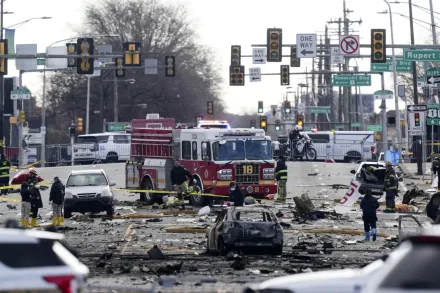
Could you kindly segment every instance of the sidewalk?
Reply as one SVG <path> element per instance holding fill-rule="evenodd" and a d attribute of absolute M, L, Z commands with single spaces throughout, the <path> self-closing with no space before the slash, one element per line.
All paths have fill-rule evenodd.
<path fill-rule="evenodd" d="M 405 175 L 406 179 L 403 180 L 407 182 L 408 182 L 408 179 L 414 182 L 419 188 L 424 189 L 431 189 L 431 163 L 424 163 L 423 166 L 424 175 L 417 175 L 417 164 L 415 163 L 399 163 L 399 168 Z"/>

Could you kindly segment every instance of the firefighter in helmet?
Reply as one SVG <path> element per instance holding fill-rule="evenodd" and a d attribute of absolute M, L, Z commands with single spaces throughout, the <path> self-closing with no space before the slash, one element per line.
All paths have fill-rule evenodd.
<path fill-rule="evenodd" d="M 386 201 L 386 208 L 383 212 L 390 213 L 395 213 L 395 197 L 397 196 L 398 186 L 398 180 L 394 168 L 393 170 L 392 162 L 388 161 L 384 164 L 386 165 L 386 169 L 384 181 L 385 181 L 384 189 L 386 193 L 385 199 Z"/>

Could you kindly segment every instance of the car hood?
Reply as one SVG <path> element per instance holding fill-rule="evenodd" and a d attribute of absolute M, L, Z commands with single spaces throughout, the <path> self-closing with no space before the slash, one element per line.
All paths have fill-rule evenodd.
<path fill-rule="evenodd" d="M 73 194 L 93 193 L 96 193 L 101 194 L 104 192 L 110 193 L 110 188 L 107 184 L 107 186 L 103 185 L 105 186 L 83 186 L 67 187 L 66 189 L 66 193 L 69 192 Z"/>

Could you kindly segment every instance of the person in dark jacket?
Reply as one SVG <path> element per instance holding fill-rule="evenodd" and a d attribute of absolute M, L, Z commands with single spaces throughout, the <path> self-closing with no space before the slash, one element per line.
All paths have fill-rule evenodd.
<path fill-rule="evenodd" d="M 432 168 L 433 180 L 436 176 L 439 177 L 440 173 L 440 159 L 437 157 L 436 156 L 433 160 Z M 440 181 L 438 177 L 437 180 L 437 190 L 440 190 Z"/>
<path fill-rule="evenodd" d="M 0 186 L 3 187 L 8 186 L 9 184 L 10 175 L 9 174 L 11 165 L 9 161 L 6 158 L 4 154 L 1 154 L 0 165 Z M 6 189 L 1 189 L 1 190 L 0 194 L 3 195 L 7 194 L 9 189 L 10 188 L 4 188 Z"/>
<path fill-rule="evenodd" d="M 241 190 L 237 185 L 236 182 L 232 181 L 229 186 L 230 188 L 229 195 L 230 201 L 234 203 L 234 206 L 243 206 L 244 204 L 244 196 Z"/>
<path fill-rule="evenodd" d="M 54 182 L 52 185 L 50 193 L 49 202 L 52 203 L 53 213 L 53 220 L 52 225 L 55 226 L 63 226 L 64 224 L 64 218 L 62 215 L 62 209 L 64 201 L 65 191 L 65 187 L 58 177 L 54 177 Z"/>
<path fill-rule="evenodd" d="M 285 162 L 285 160 L 283 156 L 281 156 L 280 155 L 278 163 L 277 161 L 277 166 L 275 170 L 275 174 L 277 182 L 278 188 L 278 197 L 276 201 L 281 202 L 285 202 L 287 193 L 286 191 L 286 187 L 288 176 L 288 171 L 287 166 Z"/>
<path fill-rule="evenodd" d="M 194 181 L 192 174 L 186 169 L 182 166 L 180 165 L 180 161 L 175 159 L 174 166 L 171 171 L 171 178 L 172 184 L 176 190 L 177 194 L 179 200 L 184 201 L 184 195 L 182 194 L 187 194 L 188 192 L 188 186 L 187 182 L 188 178 Z M 195 183 L 197 182 L 192 182 Z"/>
<path fill-rule="evenodd" d="M 396 174 L 394 168 L 393 170 L 392 162 L 388 161 L 384 164 L 386 165 L 385 179 L 384 177 L 385 184 L 384 189 L 386 194 L 385 198 L 386 202 L 386 209 L 383 211 L 386 213 L 395 213 L 395 197 L 397 196 L 398 186 L 398 182 Z"/>
<path fill-rule="evenodd" d="M 21 206 L 21 223 L 22 227 L 26 227 L 24 228 L 30 227 L 29 219 L 29 215 L 31 210 L 31 197 L 29 187 L 29 186 L 26 182 L 21 185 L 20 192 L 20 194 L 22 199 Z"/>
<path fill-rule="evenodd" d="M 364 223 L 365 238 L 366 242 L 370 240 L 370 228 L 373 241 L 376 241 L 377 232 L 376 228 L 377 218 L 376 211 L 380 206 L 378 200 L 372 196 L 372 190 L 367 190 L 360 193 L 365 193 L 365 195 L 361 201 L 360 206 L 363 212 L 362 218 Z"/>
<path fill-rule="evenodd" d="M 29 175 L 26 180 L 27 185 L 28 183 L 31 199 L 31 211 L 32 215 L 31 226 L 34 227 L 39 227 L 39 224 L 37 222 L 38 210 L 43 207 L 41 196 L 39 189 L 40 187 L 38 183 L 43 179 L 39 177 L 35 169 L 31 169 L 29 173 L 28 172 Z"/>

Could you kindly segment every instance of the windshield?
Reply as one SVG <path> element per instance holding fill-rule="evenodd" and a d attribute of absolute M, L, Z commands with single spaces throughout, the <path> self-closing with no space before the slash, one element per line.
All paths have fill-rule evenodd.
<path fill-rule="evenodd" d="M 78 136 L 77 143 L 105 143 L 108 141 L 109 137 L 110 136 L 105 135 L 103 136 Z"/>
<path fill-rule="evenodd" d="M 66 187 L 85 186 L 99 186 L 108 185 L 107 179 L 105 177 L 102 173 L 98 173 L 94 174 L 83 174 L 71 175 L 68 180 L 66 186 Z"/>
<path fill-rule="evenodd" d="M 271 142 L 266 140 L 238 140 L 234 141 L 226 141 L 223 145 L 216 141 L 213 145 L 213 157 L 215 161 L 219 161 L 242 160 L 246 159 L 251 160 L 268 160 L 272 159 L 272 155 Z"/>

